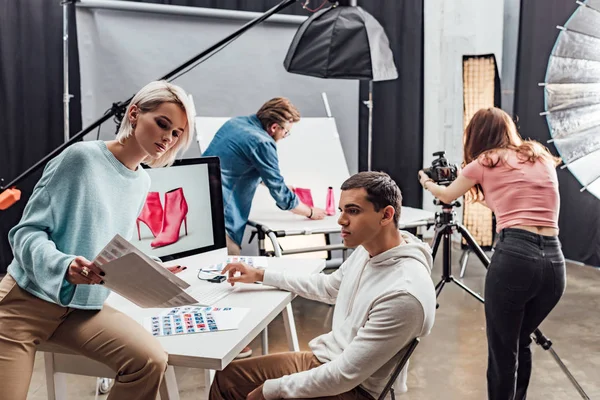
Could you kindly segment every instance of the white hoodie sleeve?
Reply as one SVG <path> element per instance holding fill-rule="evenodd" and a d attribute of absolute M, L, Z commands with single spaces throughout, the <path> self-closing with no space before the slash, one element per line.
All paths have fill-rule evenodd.
<path fill-rule="evenodd" d="M 278 379 L 268 380 L 264 383 L 263 394 L 267 400 L 283 398 L 306 398 L 332 396 L 349 391 L 359 385 L 391 359 L 398 351 L 406 346 L 413 339 L 421 334 L 424 318 L 424 312 L 421 304 L 415 297 L 405 292 L 388 294 L 377 299 L 371 310 L 364 326 L 359 329 L 356 336 L 339 357 L 318 367 L 311 370 L 284 376 Z"/>
<path fill-rule="evenodd" d="M 343 275 L 343 266 L 331 274 L 325 274 L 319 273 L 308 275 L 296 275 L 288 273 L 266 269 L 262 283 L 292 292 L 306 298 L 330 304 L 335 304 L 337 298 Z"/>

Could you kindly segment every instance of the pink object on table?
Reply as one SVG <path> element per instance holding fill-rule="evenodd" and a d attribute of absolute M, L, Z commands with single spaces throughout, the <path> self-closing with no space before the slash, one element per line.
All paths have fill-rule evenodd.
<path fill-rule="evenodd" d="M 312 195 L 310 189 L 302 188 L 296 188 L 298 187 L 294 188 L 294 192 L 302 203 L 310 207 L 314 207 L 314 205 Z"/>
<path fill-rule="evenodd" d="M 327 193 L 326 202 L 326 206 L 325 210 L 327 215 L 331 216 L 335 215 L 335 202 L 333 188 L 329 186 Z"/>

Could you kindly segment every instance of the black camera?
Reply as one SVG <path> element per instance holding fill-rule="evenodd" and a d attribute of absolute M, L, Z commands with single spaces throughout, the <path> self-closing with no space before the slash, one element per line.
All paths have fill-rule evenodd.
<path fill-rule="evenodd" d="M 458 175 L 458 167 L 453 164 L 449 164 L 445 156 L 445 151 L 439 151 L 432 154 L 437 158 L 432 161 L 431 167 L 422 169 L 436 184 L 446 186 L 456 179 Z"/>

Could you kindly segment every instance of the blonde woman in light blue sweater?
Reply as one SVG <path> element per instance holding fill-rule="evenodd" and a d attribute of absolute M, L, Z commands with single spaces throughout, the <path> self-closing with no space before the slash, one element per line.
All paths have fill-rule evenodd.
<path fill-rule="evenodd" d="M 116 378 L 109 399 L 155 399 L 166 368 L 167 356 L 158 342 L 136 322 L 123 314 L 103 304 L 110 291 L 103 286 L 103 272 L 90 262 L 117 233 L 129 239 L 133 234 L 136 220 L 146 199 L 150 184 L 149 176 L 139 164 L 143 162 L 155 168 L 172 164 L 178 151 L 188 147 L 192 138 L 195 114 L 194 105 L 181 88 L 163 81 L 147 84 L 134 96 L 123 119 L 116 140 L 84 142 L 72 145 L 47 165 L 26 206 L 21 220 L 9 233 L 9 239 L 14 255 L 7 274 L 0 284 L 0 381 L 3 387 L 0 393 L 0 400 L 20 400 L 26 398 L 31 377 L 37 344 L 49 341 L 103 363 L 115 371 Z"/>

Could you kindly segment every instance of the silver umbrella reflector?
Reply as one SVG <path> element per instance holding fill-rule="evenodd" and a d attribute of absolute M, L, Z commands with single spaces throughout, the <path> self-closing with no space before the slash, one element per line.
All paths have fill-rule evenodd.
<path fill-rule="evenodd" d="M 541 114 L 546 116 L 553 143 L 561 156 L 564 164 L 583 186 L 582 191 L 587 190 L 600 199 L 600 0 L 589 0 L 584 3 L 578 2 L 579 6 L 563 27 L 558 27 L 560 31 L 548 62 L 545 81 L 545 112 Z"/>

